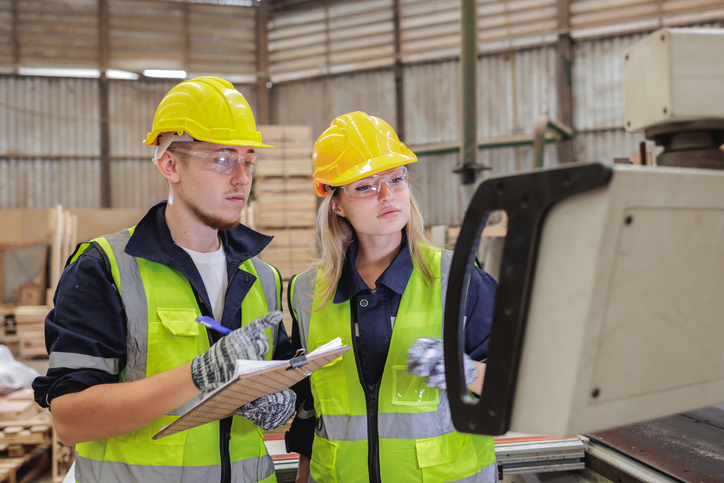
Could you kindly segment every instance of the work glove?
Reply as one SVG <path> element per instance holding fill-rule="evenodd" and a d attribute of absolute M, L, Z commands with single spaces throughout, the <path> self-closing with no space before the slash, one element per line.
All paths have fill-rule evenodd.
<path fill-rule="evenodd" d="M 237 359 L 252 359 L 261 360 L 269 350 L 269 341 L 263 331 L 278 324 L 282 319 L 282 311 L 273 311 L 252 321 L 248 324 L 236 330 L 224 337 L 216 343 L 207 351 L 193 359 L 191 368 L 192 378 L 197 388 L 206 393 L 212 391 L 228 382 L 234 374 Z"/>
<path fill-rule="evenodd" d="M 283 391 L 263 396 L 251 402 L 246 404 L 237 410 L 237 414 L 245 418 L 265 430 L 270 430 L 275 429 L 287 422 L 295 412 L 296 394 L 290 388 Z"/>
<path fill-rule="evenodd" d="M 408 359 L 407 363 L 410 373 L 426 378 L 426 386 L 441 389 L 446 389 L 446 383 L 443 350 L 443 340 L 435 338 L 419 338 L 416 342 L 412 344 L 408 350 Z M 464 362 L 465 382 L 467 387 L 474 382 L 478 374 L 478 369 L 470 355 L 464 354 Z"/>

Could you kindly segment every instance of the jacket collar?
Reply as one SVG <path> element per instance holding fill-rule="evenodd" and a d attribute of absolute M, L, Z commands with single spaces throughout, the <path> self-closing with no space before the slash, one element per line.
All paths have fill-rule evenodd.
<path fill-rule="evenodd" d="M 125 251 L 133 256 L 142 258 L 165 265 L 173 265 L 172 261 L 178 254 L 179 250 L 183 252 L 174 242 L 165 220 L 166 201 L 162 201 L 151 208 L 138 224 L 126 247 Z M 241 224 L 233 230 L 219 232 L 220 239 L 228 259 L 240 263 L 257 255 L 270 243 L 273 237 L 261 234 Z"/>
<path fill-rule="evenodd" d="M 413 264 L 408 247 L 406 232 L 404 229 L 400 251 L 376 282 L 376 287 L 383 285 L 401 296 L 403 294 L 413 270 Z M 355 264 L 358 248 L 357 240 L 353 240 L 348 249 L 342 272 L 333 301 L 335 303 L 344 303 L 362 291 L 369 289 L 357 271 Z"/>

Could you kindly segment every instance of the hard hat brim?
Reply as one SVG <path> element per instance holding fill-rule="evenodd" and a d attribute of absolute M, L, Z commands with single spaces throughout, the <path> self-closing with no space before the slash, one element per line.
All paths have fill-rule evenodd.
<path fill-rule="evenodd" d="M 330 193 L 322 192 L 322 187 L 317 185 L 337 186 L 343 186 L 353 182 L 386 170 L 405 165 L 414 163 L 418 161 L 417 156 L 410 152 L 412 155 L 406 155 L 395 153 L 391 153 L 376 157 L 369 160 L 362 166 L 357 166 L 336 178 L 333 182 L 317 177 L 314 178 L 315 184 L 315 191 L 318 196 L 325 196 Z"/>

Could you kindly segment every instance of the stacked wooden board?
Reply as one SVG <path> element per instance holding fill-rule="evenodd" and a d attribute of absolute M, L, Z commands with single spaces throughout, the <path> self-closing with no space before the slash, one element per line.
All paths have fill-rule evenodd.
<path fill-rule="evenodd" d="M 280 271 L 285 284 L 292 275 L 300 273 L 308 267 L 309 262 L 317 256 L 313 225 L 318 203 L 318 199 L 313 189 L 312 176 L 312 155 L 313 140 L 310 126 L 263 125 L 258 127 L 265 142 L 277 148 L 260 150 L 258 163 L 254 175 L 253 189 L 255 204 L 254 219 L 255 229 L 265 234 L 274 236 L 274 241 L 261 253 L 260 258 L 276 267 Z M 290 329 L 290 316 L 285 306 L 285 326 Z"/>
<path fill-rule="evenodd" d="M 49 357 L 45 346 L 44 327 L 45 318 L 50 309 L 47 305 L 28 305 L 26 306 L 18 306 L 14 308 L 15 328 L 16 335 L 21 339 L 21 348 L 20 353 L 21 357 L 28 359 Z"/>
<path fill-rule="evenodd" d="M 50 464 L 50 455 L 48 450 L 51 445 L 53 429 L 50 414 L 47 410 L 42 410 L 33 400 L 33 393 L 31 389 L 27 388 L 15 391 L 5 396 L 0 397 L 0 482 L 31 481 L 33 477 L 45 472 Z"/>

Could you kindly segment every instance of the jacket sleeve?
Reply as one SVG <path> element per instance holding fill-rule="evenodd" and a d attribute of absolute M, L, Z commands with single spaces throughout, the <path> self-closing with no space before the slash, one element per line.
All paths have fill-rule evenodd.
<path fill-rule="evenodd" d="M 487 357 L 495 300 L 498 283 L 494 278 L 480 268 L 474 268 L 468 294 L 468 298 L 466 310 L 467 320 L 465 331 L 465 351 L 473 360 L 484 361 Z"/>
<path fill-rule="evenodd" d="M 45 333 L 46 347 L 50 356 L 48 374 L 36 378 L 32 385 L 35 392 L 35 400 L 41 406 L 48 407 L 53 398 L 66 394 L 79 392 L 94 385 L 118 382 L 120 373 L 126 365 L 125 314 L 120 297 L 110 277 L 105 271 L 105 260 L 97 248 L 90 248 L 73 263 L 65 268 L 54 296 L 55 308 L 50 311 L 45 320 Z"/>
<path fill-rule="evenodd" d="M 316 413 L 314 409 L 314 402 L 311 390 L 309 376 L 292 387 L 297 396 L 297 411 L 290 428 L 285 435 L 286 449 L 288 453 L 297 453 L 311 458 L 312 450 L 312 444 L 314 437 L 314 429 L 316 425 Z M 298 350 L 302 348 L 301 338 L 295 311 L 291 300 L 291 296 L 288 296 L 289 308 L 292 318 L 292 337 L 291 344 L 294 354 Z M 289 288 L 288 293 L 291 294 L 291 287 L 294 281 L 294 276 L 289 283 Z"/>

